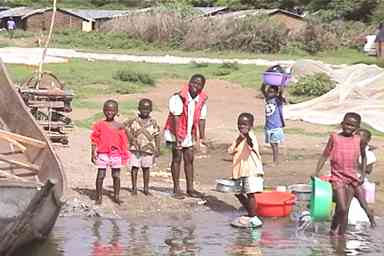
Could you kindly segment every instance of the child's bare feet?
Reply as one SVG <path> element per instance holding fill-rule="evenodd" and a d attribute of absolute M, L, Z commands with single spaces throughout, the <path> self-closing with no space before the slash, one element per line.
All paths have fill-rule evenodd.
<path fill-rule="evenodd" d="M 195 190 L 190 190 L 192 191 L 187 191 L 188 196 L 192 197 L 193 198 L 200 198 L 204 196 L 204 194 Z"/>
<path fill-rule="evenodd" d="M 101 198 L 97 198 L 95 201 L 95 205 L 101 205 L 102 203 L 102 199 Z"/>
<path fill-rule="evenodd" d="M 145 190 L 143 191 L 144 195 L 149 196 L 153 196 L 153 194 L 148 191 Z"/>
<path fill-rule="evenodd" d="M 114 198 L 113 200 L 116 204 L 120 205 L 123 204 L 123 201 L 118 198 Z"/>
<path fill-rule="evenodd" d="M 179 191 L 178 191 L 174 193 L 173 196 L 175 199 L 181 199 L 179 200 L 185 199 L 185 197 L 183 193 Z"/>

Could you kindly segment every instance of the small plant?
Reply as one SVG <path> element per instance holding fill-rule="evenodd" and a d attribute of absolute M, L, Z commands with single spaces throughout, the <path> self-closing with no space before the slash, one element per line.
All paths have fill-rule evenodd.
<path fill-rule="evenodd" d="M 208 63 L 203 63 L 192 61 L 191 63 L 194 69 L 195 68 L 204 68 L 208 67 Z"/>
<path fill-rule="evenodd" d="M 239 70 L 239 66 L 237 62 L 225 62 L 219 66 L 219 68 L 231 70 Z"/>
<path fill-rule="evenodd" d="M 317 74 L 307 75 L 299 78 L 298 82 L 290 86 L 289 89 L 290 94 L 295 96 L 316 97 L 320 96 L 335 88 L 336 82 L 331 79 L 327 74 L 323 73 L 315 73 Z"/>
<path fill-rule="evenodd" d="M 115 80 L 119 80 L 125 82 L 140 83 L 144 85 L 153 86 L 155 85 L 155 81 L 149 74 L 136 72 L 124 69 L 120 69 L 122 70 L 118 70 L 113 76 L 113 77 Z"/>

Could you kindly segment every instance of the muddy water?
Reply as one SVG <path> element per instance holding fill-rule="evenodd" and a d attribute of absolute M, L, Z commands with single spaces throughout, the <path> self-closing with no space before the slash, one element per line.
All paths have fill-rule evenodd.
<path fill-rule="evenodd" d="M 329 225 L 320 225 L 316 233 L 312 232 L 297 233 L 295 224 L 283 219 L 270 219 L 264 220 L 264 227 L 255 230 L 231 228 L 229 223 L 239 213 L 231 213 L 222 214 L 211 212 L 201 212 L 190 216 L 146 219 L 132 222 L 125 220 L 97 219 L 83 218 L 60 218 L 47 241 L 30 246 L 15 255 L 20 256 L 61 256 L 78 255 L 87 256 L 150 255 L 277 255 L 307 256 L 328 255 L 384 255 L 383 221 L 379 219 L 378 226 L 375 230 L 363 227 L 351 229 L 345 240 L 331 240 L 327 234 Z"/>

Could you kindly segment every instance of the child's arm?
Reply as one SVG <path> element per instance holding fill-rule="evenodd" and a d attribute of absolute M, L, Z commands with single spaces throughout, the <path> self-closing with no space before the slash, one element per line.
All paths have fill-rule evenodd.
<path fill-rule="evenodd" d="M 96 162 L 96 145 L 92 143 L 91 146 L 91 161 L 94 165 Z"/>
<path fill-rule="evenodd" d="M 160 134 L 158 134 L 154 136 L 155 141 L 156 149 L 155 157 L 159 157 L 160 155 L 160 147 L 161 139 Z"/>
<path fill-rule="evenodd" d="M 91 162 L 95 164 L 96 160 L 96 152 L 97 144 L 98 144 L 100 139 L 101 133 L 98 123 L 97 123 L 93 125 L 92 131 L 90 136 L 91 142 Z"/>
<path fill-rule="evenodd" d="M 264 83 L 263 82 L 260 89 L 264 97 L 267 98 L 266 84 Z"/>
<path fill-rule="evenodd" d="M 327 145 L 324 150 L 317 163 L 315 172 L 314 176 L 319 176 L 319 174 L 324 165 L 328 158 L 332 149 L 333 145 L 332 134 L 328 141 Z"/>
<path fill-rule="evenodd" d="M 365 148 L 366 150 L 367 143 L 362 140 L 361 139 L 360 145 L 361 163 L 361 168 L 359 168 L 361 176 L 361 185 L 364 182 L 367 170 L 367 158 Z"/>
<path fill-rule="evenodd" d="M 279 89 L 279 93 L 278 96 L 280 100 L 283 104 L 286 104 L 287 102 L 286 97 L 284 95 L 285 90 L 284 87 L 280 87 Z"/>

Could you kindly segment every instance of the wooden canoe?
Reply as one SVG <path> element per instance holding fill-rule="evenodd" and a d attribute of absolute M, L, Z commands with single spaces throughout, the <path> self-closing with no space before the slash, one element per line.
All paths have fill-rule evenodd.
<path fill-rule="evenodd" d="M 4 64 L 0 60 L 0 255 L 5 256 L 11 255 L 15 249 L 34 240 L 46 238 L 53 227 L 58 216 L 63 202 L 63 197 L 66 186 L 66 180 L 61 163 L 43 132 L 30 113 L 19 94 L 10 80 Z"/>

